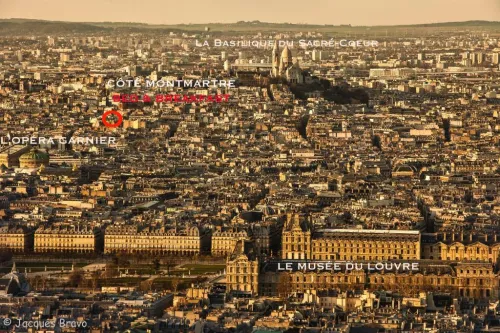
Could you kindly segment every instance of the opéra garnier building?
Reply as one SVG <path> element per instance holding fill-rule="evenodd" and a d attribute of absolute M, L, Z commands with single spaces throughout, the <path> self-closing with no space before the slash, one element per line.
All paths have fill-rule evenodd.
<path fill-rule="evenodd" d="M 411 296 L 423 291 L 447 292 L 457 297 L 498 299 L 499 277 L 497 272 L 498 256 L 493 261 L 490 255 L 480 259 L 474 254 L 472 261 L 467 256 L 468 251 L 462 251 L 462 260 L 451 260 L 452 256 L 441 254 L 439 258 L 429 258 L 428 244 L 422 251 L 422 238 L 429 239 L 430 234 L 423 234 L 418 231 L 394 230 L 330 229 L 314 230 L 308 218 L 297 214 L 288 214 L 282 230 L 282 247 L 279 259 L 260 255 L 250 247 L 243 247 L 243 242 L 238 243 L 234 253 L 226 259 L 226 284 L 229 291 L 235 290 L 242 291 L 255 295 L 282 296 L 287 293 L 317 290 L 337 289 L 346 290 L 350 289 L 387 290 L 397 291 L 404 295 Z M 338 262 L 343 268 L 339 270 L 308 270 L 280 271 L 276 269 L 277 262 Z M 391 263 L 418 263 L 418 271 L 394 269 L 390 270 L 345 269 L 345 263 L 360 263 L 367 267 L 369 263 L 383 263 L 390 266 Z M 499 243 L 487 245 L 481 243 L 481 247 L 497 248 Z M 441 250 L 446 248 L 438 244 Z"/>

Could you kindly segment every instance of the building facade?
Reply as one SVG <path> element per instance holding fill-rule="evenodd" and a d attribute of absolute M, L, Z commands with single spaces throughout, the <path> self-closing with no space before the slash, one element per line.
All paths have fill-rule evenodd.
<path fill-rule="evenodd" d="M 498 263 L 498 249 L 499 245 L 495 236 L 477 235 L 452 235 L 422 234 L 418 231 L 392 230 L 322 229 L 311 232 L 310 223 L 296 214 L 288 214 L 282 230 L 282 252 L 279 261 L 244 254 L 244 250 L 237 246 L 235 251 L 226 261 L 226 284 L 229 291 L 234 290 L 249 292 L 263 296 L 278 296 L 283 297 L 296 293 L 306 293 L 315 290 L 381 290 L 392 291 L 412 297 L 422 291 L 427 291 L 448 293 L 454 297 L 463 297 L 494 300 L 498 299 L 500 278 L 494 266 Z M 338 262 L 344 265 L 351 261 L 355 263 L 418 263 L 418 271 L 382 269 L 374 270 L 368 268 L 356 269 L 344 269 L 327 271 L 314 268 L 310 270 L 283 270 L 283 265 L 290 263 Z M 279 262 L 282 270 L 276 268 Z"/>
<path fill-rule="evenodd" d="M 254 295 L 259 294 L 259 260 L 252 254 L 248 255 L 244 253 L 244 241 L 239 240 L 236 244 L 232 254 L 226 258 L 226 282 L 227 292 L 234 291 L 241 291 L 250 292 Z"/>
<path fill-rule="evenodd" d="M 323 290 L 368 290 L 372 291 L 381 290 L 392 291 L 408 297 L 413 297 L 423 291 L 448 293 L 454 297 L 465 297 L 480 299 L 498 300 L 499 294 L 499 276 L 495 272 L 491 264 L 474 262 L 452 263 L 447 264 L 434 261 L 414 261 L 419 263 L 419 271 L 375 270 L 362 269 L 358 270 L 323 271 L 276 271 L 276 264 L 265 261 L 250 260 L 248 256 L 241 253 L 227 261 L 227 277 L 226 281 L 228 290 L 250 291 L 261 296 L 275 296 L 284 297 L 297 293 L 304 293 Z M 255 285 L 255 266 L 258 266 L 257 285 Z"/>
<path fill-rule="evenodd" d="M 48 166 L 50 158 L 48 154 L 40 150 L 37 149 L 33 149 L 29 151 L 20 156 L 19 161 L 19 166 L 22 168 L 37 168 L 41 166 Z"/>
<path fill-rule="evenodd" d="M 395 259 L 416 260 L 420 259 L 420 231 L 384 230 L 342 229 L 323 229 L 317 231 L 313 234 L 312 245 L 312 259 L 319 260 L 388 260 Z"/>
<path fill-rule="evenodd" d="M 31 148 L 30 146 L 16 145 L 12 145 L 7 147 L 0 150 L 0 165 L 3 165 L 7 167 L 19 167 L 20 163 L 19 158 L 25 153 L 29 152 Z"/>
<path fill-rule="evenodd" d="M 69 253 L 73 252 L 78 253 L 92 253 L 100 251 L 100 245 L 102 242 L 102 234 L 101 230 L 97 228 L 93 229 L 84 227 L 82 228 L 71 226 L 55 226 L 53 227 L 40 227 L 35 231 L 34 238 L 34 251 L 42 253 L 47 252 L 58 252 Z"/>
<path fill-rule="evenodd" d="M 110 226 L 105 229 L 104 246 L 104 253 L 116 253 L 121 252 L 134 254 L 135 253 L 163 254 L 194 255 L 200 254 L 202 247 L 202 241 L 206 238 L 197 227 L 193 227 L 179 230 L 171 229 L 146 227 L 141 229 L 136 226 Z"/>
<path fill-rule="evenodd" d="M 0 248 L 9 250 L 13 252 L 27 252 L 32 250 L 33 246 L 34 238 L 33 231 L 27 228 L 19 226 L 4 226 L 0 228 Z"/>
<path fill-rule="evenodd" d="M 300 216 L 297 214 L 287 214 L 287 219 L 284 226 L 282 234 L 282 242 L 281 259 L 311 259 L 311 231 L 306 221 L 300 221 Z"/>
<path fill-rule="evenodd" d="M 422 258 L 425 259 L 449 261 L 473 261 L 488 262 L 495 265 L 500 264 L 500 243 L 496 235 L 485 235 L 465 234 L 462 232 L 457 234 L 453 233 L 425 234 L 422 235 Z"/>
<path fill-rule="evenodd" d="M 248 239 L 247 232 L 243 230 L 239 230 L 231 228 L 226 230 L 217 230 L 212 233 L 211 254 L 214 256 L 220 256 L 222 257 L 227 256 L 233 252 L 238 241 L 243 240 L 243 241 Z"/>
<path fill-rule="evenodd" d="M 370 285 L 374 290 L 381 289 L 398 291 L 402 293 L 409 292 L 416 292 L 424 290 L 429 291 L 447 292 L 456 297 L 468 297 L 477 299 L 486 298 L 493 300 L 498 300 L 499 278 L 490 264 L 470 262 L 452 264 L 440 264 L 434 263 L 426 265 L 421 265 L 420 271 L 416 273 L 398 273 L 378 271 L 369 275 L 369 281 Z"/>
<path fill-rule="evenodd" d="M 297 62 L 294 64 L 291 50 L 286 45 L 280 55 L 278 44 L 279 44 L 279 41 L 275 41 L 271 56 L 272 62 L 271 76 L 276 77 L 286 78 L 290 83 L 295 84 L 302 84 L 304 81 L 304 77 L 301 69 Z"/>
<path fill-rule="evenodd" d="M 420 231 L 392 230 L 335 229 L 322 229 L 311 232 L 310 228 L 305 221 L 301 222 L 298 214 L 288 215 L 282 235 L 282 259 L 342 260 L 383 260 L 398 259 L 417 260 L 421 258 Z"/>
<path fill-rule="evenodd" d="M 253 224 L 249 229 L 249 237 L 253 242 L 256 250 L 258 254 L 270 254 L 271 248 L 271 229 L 272 229 L 270 225 L 257 225 Z"/>

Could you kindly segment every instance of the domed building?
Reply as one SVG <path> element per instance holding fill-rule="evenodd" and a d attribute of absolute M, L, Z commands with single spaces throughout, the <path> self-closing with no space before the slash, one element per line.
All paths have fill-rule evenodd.
<path fill-rule="evenodd" d="M 21 168 L 37 168 L 43 166 L 48 166 L 49 162 L 49 156 L 48 154 L 37 149 L 33 149 L 28 152 L 22 155 L 19 159 L 19 163 Z"/>
<path fill-rule="evenodd" d="M 286 70 L 292 66 L 293 64 L 292 52 L 291 51 L 288 47 L 286 45 L 281 54 L 281 56 L 279 66 L 279 72 L 282 76 L 286 71 Z"/>
<path fill-rule="evenodd" d="M 287 79 L 291 83 L 296 83 L 300 84 L 304 82 L 304 77 L 301 69 L 297 62 L 293 63 L 293 59 L 291 50 L 286 45 L 280 55 L 279 54 L 278 41 L 276 41 L 273 48 L 272 55 L 272 71 L 271 73 L 273 77 L 282 77 Z"/>

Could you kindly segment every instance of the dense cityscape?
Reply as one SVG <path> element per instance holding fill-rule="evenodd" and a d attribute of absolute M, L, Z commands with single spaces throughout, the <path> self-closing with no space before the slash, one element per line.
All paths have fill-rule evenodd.
<path fill-rule="evenodd" d="M 500 22 L 467 22 L 387 29 L 239 22 L 224 30 L 218 26 L 158 28 L 0 19 L 0 332 L 318 332 L 341 333 L 412 332 L 500 332 L 500 61 Z"/>

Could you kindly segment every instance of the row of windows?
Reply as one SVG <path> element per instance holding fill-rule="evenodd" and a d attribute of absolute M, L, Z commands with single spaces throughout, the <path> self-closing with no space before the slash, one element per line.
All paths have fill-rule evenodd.
<path fill-rule="evenodd" d="M 105 245 L 112 244 L 110 245 L 117 244 L 126 244 L 130 245 L 135 244 L 161 244 L 177 246 L 193 245 L 195 246 L 199 245 L 200 242 L 174 242 L 154 241 L 142 241 L 140 240 L 132 242 L 128 242 L 121 240 L 123 241 L 105 241 Z"/>
<path fill-rule="evenodd" d="M 291 275 L 290 277 L 290 281 L 293 282 L 303 282 L 326 283 L 340 283 L 344 282 L 359 283 L 363 283 L 362 279 L 360 277 L 338 276 L 331 276 L 327 278 L 326 277 L 322 278 L 317 278 L 317 279 L 312 275 Z"/>
<path fill-rule="evenodd" d="M 444 251 L 454 253 L 458 252 L 460 254 L 465 254 L 463 253 L 472 254 L 475 252 L 477 254 L 485 254 L 490 253 L 488 254 L 493 254 L 493 249 L 491 248 L 486 249 L 482 248 L 479 247 L 475 248 L 477 250 L 474 251 L 474 248 L 465 248 L 467 249 L 461 248 L 444 248 L 446 247 L 440 248 L 440 247 L 435 250 L 431 245 L 430 250 L 430 252 L 439 251 L 437 252 L 442 252 Z M 494 252 L 498 252 L 498 249 L 494 249 L 497 250 Z"/>
<path fill-rule="evenodd" d="M 376 278 L 376 277 L 372 279 L 374 283 L 385 283 L 402 284 L 400 283 L 409 284 L 425 284 L 438 285 L 436 284 L 443 285 L 462 285 L 463 282 L 467 285 L 474 285 L 483 286 L 488 284 L 486 279 L 472 279 L 468 278 L 464 280 L 463 279 L 447 278 L 439 278 L 417 279 L 405 279 L 407 278 L 392 280 L 394 279 L 385 279 L 382 277 Z"/>
<path fill-rule="evenodd" d="M 386 250 L 382 249 L 379 250 L 375 249 L 366 250 L 364 249 L 339 249 L 338 253 L 353 253 L 362 254 L 366 253 L 371 254 L 377 254 L 381 253 L 382 254 L 386 253 Z M 396 249 L 392 251 L 387 250 L 387 254 L 395 253 L 393 254 L 412 254 L 416 255 L 418 251 L 414 250 L 410 250 Z M 317 253 L 321 253 L 318 248 L 313 248 L 313 252 Z M 301 249 L 300 244 L 298 250 L 300 251 Z"/>
<path fill-rule="evenodd" d="M 5 245 L 3 244 L 7 245 L 13 243 L 18 243 L 22 244 L 26 241 L 23 239 L 19 239 L 11 240 L 13 239 L 7 240 L 1 240 L 0 238 L 0 244 Z"/>
<path fill-rule="evenodd" d="M 235 244 L 236 246 L 236 240 L 235 242 L 227 243 L 219 244 L 221 243 L 212 243 L 212 248 L 229 248 L 234 249 Z"/>
<path fill-rule="evenodd" d="M 35 239 L 40 238 L 50 238 L 54 239 L 67 238 L 93 238 L 97 235 L 93 234 L 82 235 L 66 234 L 35 234 Z"/>
<path fill-rule="evenodd" d="M 257 283 L 257 277 L 251 278 L 247 278 L 247 276 L 238 276 L 232 277 L 234 276 L 229 276 L 228 278 L 228 282 L 231 283 L 249 283 L 253 281 L 253 282 Z"/>
<path fill-rule="evenodd" d="M 470 274 L 472 272 L 473 274 L 477 274 L 478 271 L 480 275 L 484 274 L 488 274 L 491 272 L 487 270 L 486 269 L 483 274 L 483 269 L 482 271 L 481 269 L 479 270 L 472 270 L 466 269 L 468 270 L 461 269 L 458 271 L 462 274 L 466 272 L 468 274 Z"/>
<path fill-rule="evenodd" d="M 67 243 L 61 242 L 63 243 L 35 243 L 35 247 L 38 246 L 55 246 L 53 247 L 62 246 L 67 246 L 78 247 L 82 246 L 93 247 L 96 245 L 94 243 L 90 244 L 83 244 L 81 243 L 77 244 Z"/>
<path fill-rule="evenodd" d="M 239 274 L 245 274 L 248 272 L 252 272 L 257 273 L 257 270 L 253 270 L 252 268 L 242 267 L 230 267 L 232 266 L 228 267 L 228 273 L 230 274 L 234 273 Z"/>
<path fill-rule="evenodd" d="M 67 245 L 63 245 L 59 244 L 57 245 L 41 244 L 43 245 L 38 244 L 34 246 L 36 247 L 34 248 L 85 248 L 94 249 L 94 246 L 92 245 L 70 245 L 72 246 Z"/>
<path fill-rule="evenodd" d="M 115 248 L 109 249 L 109 248 L 104 250 L 104 253 L 112 253 L 118 251 L 123 252 L 130 252 L 128 253 L 137 252 L 147 252 L 151 253 L 153 252 L 170 253 L 182 253 L 199 254 L 199 249 L 173 249 L 145 248 Z"/>
<path fill-rule="evenodd" d="M 35 244 L 54 244 L 63 243 L 68 244 L 66 243 L 85 244 L 94 244 L 95 242 L 95 240 L 94 239 L 84 240 L 64 239 L 59 239 L 61 240 L 35 240 Z"/>
<path fill-rule="evenodd" d="M 403 254 L 417 256 L 417 250 L 396 250 L 392 251 L 388 250 L 376 250 L 362 251 L 359 249 L 351 251 L 338 251 L 341 256 L 344 254 L 350 255 L 357 254 L 363 255 L 364 254 L 376 254 L 399 255 L 405 255 Z M 289 246 L 285 247 L 285 253 L 293 252 L 297 252 L 308 251 L 307 248 L 302 249 L 302 246 L 298 245 L 299 246 Z M 320 256 L 323 254 L 329 256 L 331 252 L 323 253 L 319 251 L 313 250 L 312 256 Z"/>
<path fill-rule="evenodd" d="M 285 241 L 290 242 L 301 241 L 305 241 L 305 240 L 309 241 L 309 237 L 299 236 L 285 236 L 284 239 Z"/>
<path fill-rule="evenodd" d="M 323 255 L 319 254 L 317 255 L 313 254 L 312 259 L 317 260 L 383 260 L 398 259 L 415 258 L 417 257 L 408 256 L 406 257 L 401 255 L 397 256 L 392 255 L 382 256 L 372 255 L 374 256 L 364 255 L 347 255 L 325 254 Z M 294 259 L 292 258 L 287 258 L 290 259 Z"/>
<path fill-rule="evenodd" d="M 172 239 L 187 239 L 191 240 L 200 238 L 200 236 L 177 235 L 155 234 L 110 234 L 106 233 L 105 236 L 107 238 L 129 239 L 138 238 L 151 238 Z"/>
<path fill-rule="evenodd" d="M 403 242 L 399 243 L 376 243 L 378 242 L 370 243 L 358 243 L 360 242 L 338 243 L 324 242 L 314 241 L 313 244 L 314 245 L 325 248 L 325 247 L 346 248 L 409 248 L 413 249 L 418 247 L 419 244 Z"/>
<path fill-rule="evenodd" d="M 106 243 L 105 248 L 149 248 L 147 247 L 156 248 L 181 249 L 185 249 L 189 248 L 198 249 L 200 248 L 200 246 L 191 244 L 184 245 L 178 244 L 136 244 L 124 243 L 120 243 L 118 244 L 107 244 Z"/>
<path fill-rule="evenodd" d="M 305 245 L 304 247 L 301 245 L 286 245 L 285 248 L 287 250 L 296 251 L 309 250 L 309 246 Z"/>

